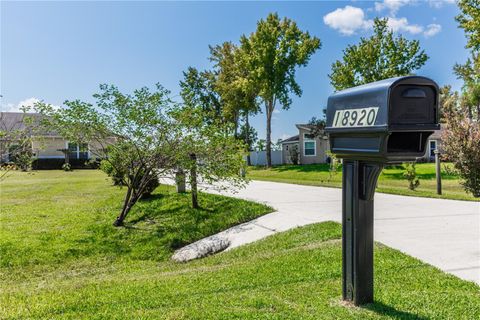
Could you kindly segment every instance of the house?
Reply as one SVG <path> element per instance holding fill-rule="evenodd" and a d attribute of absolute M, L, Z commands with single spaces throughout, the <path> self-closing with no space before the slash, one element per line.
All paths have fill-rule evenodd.
<path fill-rule="evenodd" d="M 441 123 L 440 128 L 440 130 L 435 130 L 433 134 L 428 138 L 426 149 L 426 152 L 422 160 L 427 161 L 435 161 L 435 155 L 434 151 L 438 148 L 441 154 L 442 152 L 442 142 L 441 138 L 442 134 L 445 129 L 445 125 Z"/>
<path fill-rule="evenodd" d="M 322 132 L 316 136 L 311 133 L 314 126 L 306 124 L 297 124 L 296 127 L 298 130 L 298 135 L 293 136 L 282 141 L 280 143 L 282 147 L 282 159 L 284 164 L 311 164 L 324 163 L 328 162 L 329 157 L 327 153 L 329 150 L 329 144 L 328 137 Z"/>
<path fill-rule="evenodd" d="M 311 134 L 313 126 L 306 124 L 297 124 L 296 126 L 300 133 L 281 141 L 280 143 L 282 147 L 282 160 L 283 164 L 310 164 L 325 163 L 329 161 L 329 157 L 327 153 L 329 150 L 329 141 L 327 135 L 322 132 L 318 137 Z M 442 151 L 441 146 L 441 137 L 442 133 L 445 128 L 442 124 L 441 129 L 436 131 L 428 138 L 425 155 L 418 160 L 423 161 L 435 161 L 435 156 L 434 151 L 438 148 L 440 152 Z"/>
<path fill-rule="evenodd" d="M 74 142 L 66 140 L 55 132 L 42 129 L 40 125 L 43 116 L 37 113 L 7 112 L 0 112 L 0 132 L 5 133 L 0 136 L 0 163 L 3 163 L 12 161 L 12 150 L 18 145 L 19 141 L 13 141 L 11 138 L 19 135 L 9 135 L 15 132 L 20 132 L 24 136 L 30 137 L 29 142 L 34 159 L 34 167 L 40 169 L 61 168 L 67 157 L 69 163 L 74 167 L 84 167 L 87 160 L 99 157 L 103 149 L 98 143 L 89 143 L 78 144 Z"/>

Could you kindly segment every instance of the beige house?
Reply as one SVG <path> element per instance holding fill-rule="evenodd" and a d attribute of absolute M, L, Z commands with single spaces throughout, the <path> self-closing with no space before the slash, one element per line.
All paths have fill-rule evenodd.
<path fill-rule="evenodd" d="M 75 166 L 81 166 L 88 160 L 101 157 L 103 147 L 97 143 L 83 144 L 78 144 L 74 142 L 68 141 L 54 132 L 48 132 L 36 129 L 34 123 L 39 123 L 42 117 L 40 114 L 32 113 L 0 112 L 0 130 L 7 133 L 0 142 L 0 163 L 12 161 L 11 149 L 16 146 L 16 142 L 8 139 L 8 132 L 18 131 L 31 136 L 31 145 L 32 153 L 35 159 L 34 166 L 42 168 L 47 167 L 51 168 L 60 166 L 65 162 L 65 158 L 68 157 L 70 163 Z M 26 118 L 29 118 L 32 124 L 27 126 Z"/>
<path fill-rule="evenodd" d="M 296 124 L 299 134 L 291 137 L 280 142 L 282 146 L 282 156 L 284 164 L 311 164 L 326 163 L 328 160 L 329 143 L 327 135 L 322 132 L 318 136 L 314 136 L 312 133 L 313 126 L 306 124 Z"/>
<path fill-rule="evenodd" d="M 435 161 L 435 154 L 434 152 L 437 148 L 442 154 L 442 144 L 441 135 L 445 128 L 443 124 L 441 124 L 440 130 L 436 130 L 429 138 L 427 142 L 426 151 L 425 156 L 424 154 L 423 160 L 428 161 Z"/>

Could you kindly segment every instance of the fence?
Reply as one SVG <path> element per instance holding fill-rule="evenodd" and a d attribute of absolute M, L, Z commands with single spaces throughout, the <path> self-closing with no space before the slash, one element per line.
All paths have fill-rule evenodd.
<path fill-rule="evenodd" d="M 266 157 L 266 151 L 253 151 L 251 152 L 250 153 L 250 157 L 251 165 L 256 166 L 263 166 L 267 164 Z M 278 151 L 271 151 L 272 165 L 279 165 L 283 164 L 282 151 L 280 150 L 276 150 Z"/>

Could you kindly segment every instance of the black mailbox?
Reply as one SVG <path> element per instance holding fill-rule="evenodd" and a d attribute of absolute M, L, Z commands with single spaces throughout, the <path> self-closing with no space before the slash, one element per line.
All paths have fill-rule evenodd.
<path fill-rule="evenodd" d="M 356 305 L 373 302 L 373 202 L 376 183 L 383 164 L 413 160 L 425 154 L 427 139 L 438 127 L 438 85 L 425 77 L 410 76 L 383 80 L 341 91 L 330 96 L 328 101 L 326 131 L 329 135 L 331 152 L 343 160 L 342 175 L 342 290 L 344 300 L 353 301 Z"/>
<path fill-rule="evenodd" d="M 335 93 L 328 98 L 326 131 L 330 137 L 330 149 L 338 158 L 376 161 L 384 163 L 389 163 L 413 160 L 424 155 L 428 138 L 434 131 L 439 129 L 438 120 L 438 85 L 428 78 L 416 76 L 409 76 L 388 79 L 352 88 Z"/>

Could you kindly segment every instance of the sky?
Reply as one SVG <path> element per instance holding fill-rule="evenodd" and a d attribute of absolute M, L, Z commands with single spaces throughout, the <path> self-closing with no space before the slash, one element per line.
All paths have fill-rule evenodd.
<path fill-rule="evenodd" d="M 283 139 L 299 133 L 294 124 L 305 123 L 314 116 L 319 116 L 333 90 L 328 77 L 332 63 L 341 58 L 344 48 L 372 34 L 372 20 L 376 17 L 388 17 L 390 28 L 409 39 L 417 39 L 430 58 L 416 74 L 432 78 L 440 85 L 451 84 L 456 91 L 462 87 L 452 71 L 453 64 L 464 62 L 468 55 L 464 33 L 453 19 L 459 12 L 453 0 L 381 0 L 377 1 L 233 2 L 69 2 L 0 2 L 0 77 L 1 111 L 12 111 L 39 100 L 59 106 L 66 100 L 78 99 L 93 102 L 92 94 L 98 91 L 99 83 L 115 84 L 124 92 L 159 83 L 171 91 L 172 98 L 179 101 L 179 82 L 182 78 L 182 72 L 191 66 L 201 69 L 211 68 L 208 46 L 230 41 L 237 43 L 242 34 L 249 34 L 255 30 L 257 21 L 272 12 L 295 20 L 300 28 L 321 39 L 322 47 L 312 57 L 308 65 L 297 70 L 297 80 L 303 91 L 302 97 L 293 96 L 293 103 L 287 111 L 277 107 L 272 120 L 272 140 Z M 254 117 L 251 124 L 257 129 L 260 139 L 265 137 L 266 117 L 264 113 Z"/>

